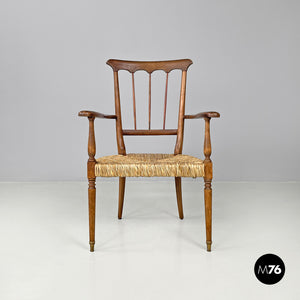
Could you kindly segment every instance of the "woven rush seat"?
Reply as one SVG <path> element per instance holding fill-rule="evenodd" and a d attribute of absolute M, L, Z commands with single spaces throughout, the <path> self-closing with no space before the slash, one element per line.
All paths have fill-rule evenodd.
<path fill-rule="evenodd" d="M 128 154 L 126 155 L 118 155 L 106 156 L 96 159 L 95 174 L 98 177 L 195 177 L 204 177 L 204 165 L 203 161 L 195 157 L 181 154 L 176 155 L 172 154 Z"/>

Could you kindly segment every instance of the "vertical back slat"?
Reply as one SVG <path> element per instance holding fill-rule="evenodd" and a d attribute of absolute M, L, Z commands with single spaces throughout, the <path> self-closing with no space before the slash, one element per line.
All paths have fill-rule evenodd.
<path fill-rule="evenodd" d="M 183 153 L 182 152 L 183 144 L 184 124 L 185 103 L 186 85 L 187 71 L 182 71 L 181 85 L 180 98 L 179 112 L 178 121 L 178 131 L 175 149 L 174 153 L 175 155 Z"/>
<path fill-rule="evenodd" d="M 126 155 L 126 151 L 123 136 L 122 124 L 121 115 L 120 96 L 119 87 L 118 72 L 116 71 L 114 71 L 114 84 L 115 104 L 115 112 L 117 117 L 116 122 L 117 146 L 118 144 L 118 154 L 125 155 Z"/>
<path fill-rule="evenodd" d="M 150 131 L 151 127 L 151 73 L 149 73 L 149 128 L 148 128 Z"/>
<path fill-rule="evenodd" d="M 163 129 L 165 129 L 166 117 L 167 101 L 168 84 L 168 77 L 169 73 L 167 71 L 166 75 L 166 79 L 165 94 L 164 109 L 164 114 L 163 125 Z"/>
<path fill-rule="evenodd" d="M 132 73 L 132 82 L 133 98 L 133 105 L 134 121 L 134 127 L 135 131 L 137 129 L 136 122 L 136 108 L 135 93 L 135 88 L 134 77 L 134 73 Z"/>

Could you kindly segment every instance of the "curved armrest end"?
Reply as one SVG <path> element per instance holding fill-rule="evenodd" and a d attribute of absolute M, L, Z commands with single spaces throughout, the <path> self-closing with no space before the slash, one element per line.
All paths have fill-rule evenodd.
<path fill-rule="evenodd" d="M 220 117 L 220 113 L 216 112 L 202 112 L 192 115 L 185 115 L 184 118 L 187 119 L 191 119 L 208 118 L 218 118 Z"/>
<path fill-rule="evenodd" d="M 83 110 L 85 111 L 80 111 L 78 114 L 78 116 L 82 117 L 95 118 L 114 119 L 117 119 L 117 116 L 115 115 L 108 115 L 93 111 L 87 111 Z"/>

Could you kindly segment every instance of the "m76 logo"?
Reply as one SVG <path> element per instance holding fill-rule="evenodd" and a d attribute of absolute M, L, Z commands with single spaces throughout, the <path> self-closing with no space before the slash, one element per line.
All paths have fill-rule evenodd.
<path fill-rule="evenodd" d="M 267 265 L 263 266 L 259 265 L 258 268 L 258 274 L 265 274 L 265 273 L 270 275 L 270 274 L 274 273 L 277 274 L 281 274 L 282 270 L 281 271 L 280 265 Z"/>
<path fill-rule="evenodd" d="M 283 277 L 285 273 L 285 267 L 284 263 L 280 257 L 274 254 L 269 253 L 261 256 L 257 260 L 254 267 L 254 272 L 257 279 L 262 283 L 270 285 L 275 284 L 280 281 Z"/>

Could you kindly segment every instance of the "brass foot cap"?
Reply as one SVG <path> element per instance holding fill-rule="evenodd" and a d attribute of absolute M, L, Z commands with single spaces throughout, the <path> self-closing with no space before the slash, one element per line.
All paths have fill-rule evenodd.
<path fill-rule="evenodd" d="M 94 242 L 90 242 L 90 252 L 94 252 L 94 247 L 95 243 Z"/>
<path fill-rule="evenodd" d="M 211 252 L 211 246 L 212 242 L 207 242 L 207 251 L 210 252 Z"/>

